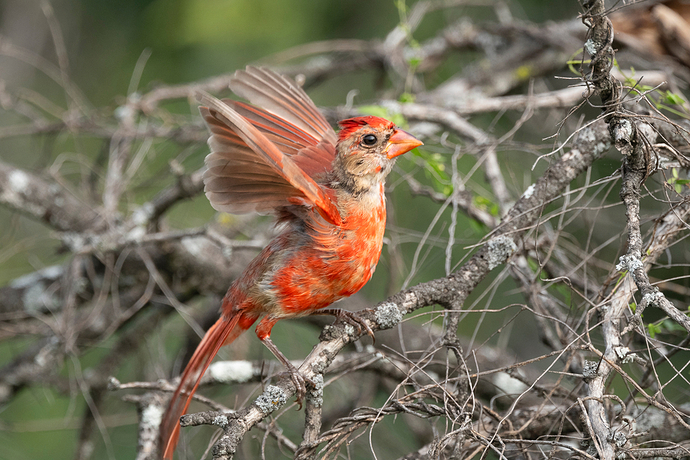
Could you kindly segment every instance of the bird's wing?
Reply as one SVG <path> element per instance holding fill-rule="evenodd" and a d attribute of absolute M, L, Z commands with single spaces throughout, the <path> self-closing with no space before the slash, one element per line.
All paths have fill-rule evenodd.
<path fill-rule="evenodd" d="M 332 166 L 335 155 L 335 142 L 329 139 L 336 136 L 330 125 L 325 133 L 316 133 L 318 137 L 315 137 L 288 120 L 282 118 L 270 112 L 254 106 L 240 102 L 229 100 L 222 100 L 256 127 L 284 153 L 289 156 L 306 174 L 315 179 L 332 170 Z"/>
<path fill-rule="evenodd" d="M 334 144 L 322 137 L 317 137 L 290 122 L 268 112 L 246 104 L 234 102 L 227 103 L 204 93 L 199 93 L 198 98 L 204 106 L 199 109 L 211 132 L 209 143 L 211 150 L 205 161 L 208 169 L 204 175 L 205 192 L 213 207 L 218 210 L 234 213 L 256 212 L 269 213 L 278 208 L 294 204 L 315 207 L 324 218 L 333 223 L 340 224 L 342 220 L 338 210 L 327 191 L 314 180 L 316 173 L 330 170 L 335 151 Z M 330 158 L 327 165 L 324 156 Z"/>
<path fill-rule="evenodd" d="M 306 93 L 289 78 L 267 69 L 249 66 L 243 71 L 237 71 L 231 81 L 229 86 L 234 93 L 246 99 L 255 106 L 259 106 L 285 120 L 317 139 L 323 139 L 334 145 L 337 141 L 337 135 Z"/>

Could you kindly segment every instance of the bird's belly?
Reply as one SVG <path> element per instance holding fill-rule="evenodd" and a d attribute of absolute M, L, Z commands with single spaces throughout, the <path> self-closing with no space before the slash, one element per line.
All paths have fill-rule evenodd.
<path fill-rule="evenodd" d="M 298 251 L 282 268 L 279 273 L 275 273 L 272 281 L 274 296 L 281 310 L 270 312 L 275 316 L 293 316 L 310 314 L 319 309 L 324 308 L 338 300 L 358 292 L 371 278 L 381 253 L 383 228 L 375 228 L 360 228 L 355 231 L 345 231 L 331 242 L 327 250 L 322 246 L 318 245 L 305 251 Z"/>

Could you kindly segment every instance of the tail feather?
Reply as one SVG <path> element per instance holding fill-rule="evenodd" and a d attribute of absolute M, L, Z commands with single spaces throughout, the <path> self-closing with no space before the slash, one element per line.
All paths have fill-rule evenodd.
<path fill-rule="evenodd" d="M 159 446 L 165 460 L 171 460 L 179 438 L 180 431 L 179 418 L 185 414 L 202 377 L 221 347 L 232 342 L 243 332 L 248 329 L 252 322 L 240 321 L 243 315 L 237 314 L 229 318 L 223 316 L 208 330 L 186 367 L 183 373 L 179 384 L 171 399 L 168 407 L 161 422 Z"/>

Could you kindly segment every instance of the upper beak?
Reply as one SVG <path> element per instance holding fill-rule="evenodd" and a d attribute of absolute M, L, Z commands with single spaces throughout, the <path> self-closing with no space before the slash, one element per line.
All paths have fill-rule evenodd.
<path fill-rule="evenodd" d="M 385 151 L 388 158 L 391 159 L 407 152 L 419 146 L 423 145 L 423 143 L 413 136 L 402 129 L 397 128 L 389 139 Z"/>

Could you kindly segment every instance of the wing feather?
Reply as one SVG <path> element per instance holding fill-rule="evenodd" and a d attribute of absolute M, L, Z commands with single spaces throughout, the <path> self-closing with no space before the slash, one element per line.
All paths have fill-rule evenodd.
<path fill-rule="evenodd" d="M 316 139 L 325 139 L 334 145 L 337 141 L 337 136 L 321 113 L 306 93 L 289 78 L 267 69 L 249 66 L 243 71 L 237 71 L 230 83 L 230 87 L 234 93 L 248 100 L 255 105 L 261 107 L 296 126 Z"/>
<path fill-rule="evenodd" d="M 291 204 L 314 205 L 323 217 L 338 225 L 342 219 L 329 193 L 311 177 L 315 170 L 326 171 L 323 158 L 324 152 L 332 156 L 335 150 L 331 143 L 299 131 L 300 127 L 292 126 L 264 111 L 241 103 L 236 103 L 232 106 L 205 93 L 199 93 L 198 98 L 206 106 L 199 109 L 211 132 L 209 142 L 212 152 L 205 158 L 208 169 L 204 175 L 205 191 L 210 202 L 217 210 L 236 213 L 256 211 L 266 213 Z M 249 119 L 234 109 L 239 108 Z M 287 154 L 284 150 L 295 154 Z"/>

